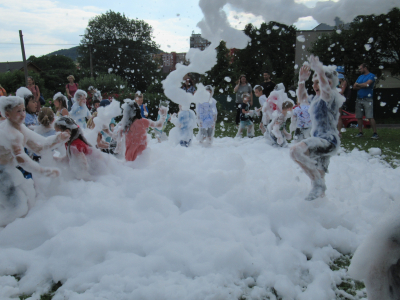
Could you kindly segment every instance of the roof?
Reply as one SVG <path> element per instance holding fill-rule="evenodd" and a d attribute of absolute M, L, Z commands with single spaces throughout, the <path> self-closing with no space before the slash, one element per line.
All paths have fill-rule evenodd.
<path fill-rule="evenodd" d="M 24 65 L 23 61 L 18 61 L 16 62 L 0 62 L 0 73 L 11 72 L 17 70 L 23 70 L 24 66 Z M 30 67 L 36 68 L 40 73 L 41 69 L 31 62 L 27 61 L 27 66 Z"/>

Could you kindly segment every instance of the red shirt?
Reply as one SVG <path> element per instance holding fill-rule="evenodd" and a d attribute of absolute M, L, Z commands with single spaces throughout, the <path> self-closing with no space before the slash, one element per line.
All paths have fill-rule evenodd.
<path fill-rule="evenodd" d="M 83 152 L 86 156 L 87 155 L 92 153 L 92 151 L 91 147 L 90 147 L 80 139 L 78 138 L 71 143 L 70 147 L 72 147 L 76 148 L 79 152 Z M 68 151 L 68 143 L 65 143 L 66 148 Z"/>

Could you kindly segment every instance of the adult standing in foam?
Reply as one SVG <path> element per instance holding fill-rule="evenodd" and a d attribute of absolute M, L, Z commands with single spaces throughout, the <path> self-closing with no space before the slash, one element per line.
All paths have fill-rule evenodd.
<path fill-rule="evenodd" d="M 240 115 L 242 111 L 242 106 L 243 100 L 242 95 L 247 92 L 250 96 L 250 101 L 249 105 L 252 106 L 253 104 L 253 100 L 252 89 L 251 85 L 247 82 L 246 77 L 246 76 L 242 74 L 239 78 L 234 89 L 234 91 L 236 94 L 236 99 L 235 104 L 236 102 L 236 108 L 237 112 L 235 121 L 238 128 L 240 121 Z"/>
<path fill-rule="evenodd" d="M 276 85 L 270 78 L 270 76 L 269 72 L 265 72 L 264 71 L 263 76 L 264 81 L 260 84 L 263 88 L 263 94 L 268 98 L 270 94 L 274 89 Z"/>
<path fill-rule="evenodd" d="M 27 147 L 36 153 L 40 153 L 44 150 L 53 148 L 69 139 L 69 134 L 60 134 L 45 138 L 30 130 L 23 124 L 25 119 L 25 112 L 24 99 L 16 96 L 12 97 L 0 97 L 0 110 L 2 115 L 7 119 L 0 123 L 0 226 L 4 226 L 11 222 L 17 218 L 26 215 L 29 209 L 33 206 L 35 198 L 35 192 L 32 180 L 25 180 L 21 172 L 15 168 L 18 165 L 30 172 L 39 173 L 49 177 L 55 177 L 59 175 L 58 169 L 44 167 L 33 161 L 24 151 L 24 147 Z"/>
<path fill-rule="evenodd" d="M 80 128 L 84 129 L 87 128 L 86 119 L 87 118 L 88 120 L 91 116 L 90 112 L 87 106 L 86 105 L 86 100 L 87 94 L 85 91 L 81 90 L 78 89 L 75 94 L 74 97 L 74 103 L 69 114 L 71 118 L 72 118 L 76 121 Z"/>
<path fill-rule="evenodd" d="M 68 99 L 68 111 L 70 111 L 72 107 L 73 103 L 73 100 L 72 100 L 76 92 L 79 88 L 79 86 L 76 82 L 75 84 L 74 81 L 75 79 L 73 75 L 69 75 L 66 79 L 70 82 L 64 87 L 66 88 L 66 92 Z"/>
<path fill-rule="evenodd" d="M 365 113 L 365 117 L 369 119 L 372 127 L 373 131 L 372 139 L 377 139 L 379 138 L 377 134 L 376 123 L 373 117 L 373 91 L 375 80 L 375 75 L 369 72 L 368 67 L 366 63 L 362 63 L 358 69 L 361 74 L 356 81 L 353 87 L 356 90 L 358 90 L 357 94 L 356 105 L 356 116 L 358 123 L 359 134 L 356 135 L 356 137 L 363 137 L 363 121 L 362 119 Z"/>
<path fill-rule="evenodd" d="M 121 125 L 116 135 L 117 143 L 119 147 L 123 136 L 125 139 L 125 159 L 128 161 L 134 161 L 147 147 L 147 131 L 149 127 L 161 129 L 167 116 L 168 108 L 162 106 L 160 109 L 161 118 L 156 122 L 148 119 L 142 118 L 140 108 L 136 102 L 130 99 L 125 99 L 122 106 L 123 110 L 123 117 L 121 121 Z"/>
<path fill-rule="evenodd" d="M 340 140 L 338 135 L 337 126 L 339 115 L 339 109 L 344 101 L 344 97 L 340 95 L 336 88 L 338 81 L 337 72 L 335 66 L 325 66 L 320 62 L 318 58 L 311 55 L 309 58 L 310 66 L 304 64 L 300 69 L 297 95 L 300 102 L 304 101 L 309 98 L 305 86 L 305 82 L 311 74 L 310 67 L 315 71 L 313 78 L 313 88 L 317 95 L 312 99 L 309 111 L 312 123 L 311 137 L 304 140 L 291 147 L 290 155 L 295 162 L 299 164 L 306 174 L 311 180 L 312 184 L 312 188 L 305 200 L 313 200 L 320 197 L 324 197 L 326 188 L 325 181 L 325 175 L 328 171 L 330 157 L 336 153 L 340 145 Z"/>
<path fill-rule="evenodd" d="M 207 140 L 207 143 L 211 145 L 213 139 L 215 128 L 215 123 L 217 119 L 217 109 L 216 105 L 217 101 L 213 97 L 214 90 L 212 86 L 208 85 L 205 88 L 210 94 L 209 98 L 205 102 L 197 104 L 196 110 L 199 124 L 199 128 L 200 128 L 198 137 L 200 142 L 201 143 Z"/>

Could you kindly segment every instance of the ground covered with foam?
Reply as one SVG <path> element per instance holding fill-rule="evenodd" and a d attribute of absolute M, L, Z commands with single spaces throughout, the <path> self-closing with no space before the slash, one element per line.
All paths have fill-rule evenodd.
<path fill-rule="evenodd" d="M 399 177 L 400 168 L 394 169 L 378 158 L 357 150 L 347 153 L 342 151 L 332 159 L 327 176 L 327 197 L 310 203 L 304 200 L 310 188 L 310 181 L 289 157 L 289 150 L 269 146 L 261 136 L 253 139 L 217 138 L 209 149 L 196 144 L 189 148 L 151 141 L 147 150 L 132 164 L 111 159 L 110 174 L 100 176 L 93 182 L 43 178 L 37 182 L 38 195 L 36 204 L 26 217 L 18 219 L 0 231 L 0 299 L 14 299 L 22 295 L 32 295 L 31 299 L 40 299 L 40 295 L 49 292 L 55 283 L 62 283 L 52 299 L 174 299 L 288 299 L 311 300 L 336 299 L 341 293 L 338 287 L 346 276 L 344 269 L 330 267 L 341 255 L 351 255 L 382 216 L 400 201 Z"/>

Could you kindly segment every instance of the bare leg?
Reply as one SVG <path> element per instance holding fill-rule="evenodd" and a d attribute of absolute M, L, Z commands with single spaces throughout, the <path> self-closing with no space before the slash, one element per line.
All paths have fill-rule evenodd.
<path fill-rule="evenodd" d="M 363 131 L 363 123 L 362 118 L 359 118 L 357 119 L 359 132 L 362 133 Z"/>
<path fill-rule="evenodd" d="M 369 118 L 371 125 L 371 127 L 374 133 L 377 133 L 376 123 L 374 119 L 375 118 L 371 118 L 370 120 Z"/>
<path fill-rule="evenodd" d="M 292 147 L 290 151 L 291 158 L 303 169 L 307 176 L 311 179 L 312 183 L 312 189 L 309 194 L 306 198 L 306 200 L 313 200 L 319 197 L 324 197 L 326 188 L 325 183 L 325 172 L 322 170 L 318 170 L 313 161 L 310 157 L 310 154 L 307 146 L 304 142 L 300 142 Z"/>
<path fill-rule="evenodd" d="M 266 130 L 263 123 L 260 123 L 259 127 L 263 135 L 266 131 Z"/>

